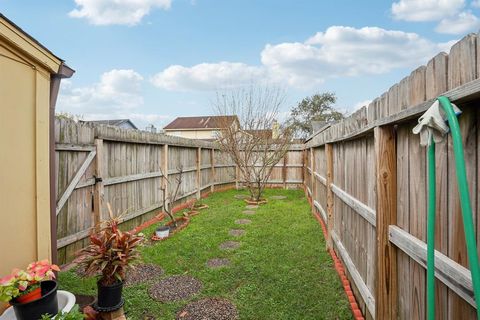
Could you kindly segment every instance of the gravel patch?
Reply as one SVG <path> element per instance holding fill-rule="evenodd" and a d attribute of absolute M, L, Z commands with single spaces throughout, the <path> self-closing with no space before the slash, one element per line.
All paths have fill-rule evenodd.
<path fill-rule="evenodd" d="M 269 198 L 276 200 L 282 200 L 288 198 L 285 196 L 272 196 Z"/>
<path fill-rule="evenodd" d="M 240 242 L 234 241 L 227 241 L 219 245 L 219 248 L 222 250 L 229 250 L 238 248 L 240 246 Z"/>
<path fill-rule="evenodd" d="M 221 298 L 208 298 L 193 302 L 189 304 L 177 313 L 176 320 L 237 320 L 239 317 L 238 312 L 235 306 L 229 301 L 225 299 Z"/>
<path fill-rule="evenodd" d="M 230 264 L 230 260 L 225 258 L 215 258 L 208 260 L 206 264 L 208 268 L 218 268 L 222 267 L 227 266 Z"/>
<path fill-rule="evenodd" d="M 243 200 L 243 199 L 247 199 L 250 197 L 247 195 L 235 195 L 234 198 L 236 199 Z"/>
<path fill-rule="evenodd" d="M 149 290 L 149 295 L 154 299 L 161 302 L 168 302 L 175 301 L 184 300 L 194 295 L 200 291 L 203 286 L 201 282 L 193 277 L 181 275 L 176 275 L 161 280 L 152 286 Z"/>
<path fill-rule="evenodd" d="M 239 237 L 237 236 L 241 236 L 245 234 L 245 230 L 241 229 L 232 229 L 229 231 L 229 235 Z"/>
<path fill-rule="evenodd" d="M 254 209 L 258 209 L 259 206 L 257 205 L 247 205 L 246 208 L 247 209 L 249 210 Z"/>
<path fill-rule="evenodd" d="M 243 213 L 249 215 L 254 215 L 256 212 L 257 211 L 251 210 L 244 210 Z"/>
<path fill-rule="evenodd" d="M 242 225 L 246 224 L 250 224 L 252 221 L 248 219 L 239 219 L 234 221 L 236 222 L 234 223 Z"/>
<path fill-rule="evenodd" d="M 160 267 L 156 265 L 152 264 L 140 264 L 135 266 L 135 268 L 131 270 L 127 273 L 125 281 L 125 285 L 128 286 L 146 282 L 151 281 L 152 279 L 160 277 L 164 274 L 164 270 Z"/>

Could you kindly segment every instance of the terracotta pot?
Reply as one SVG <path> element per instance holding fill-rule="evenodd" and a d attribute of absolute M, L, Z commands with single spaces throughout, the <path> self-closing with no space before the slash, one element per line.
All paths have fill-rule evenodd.
<path fill-rule="evenodd" d="M 21 296 L 15 299 L 19 303 L 25 303 L 39 299 L 42 296 L 40 287 L 38 287 L 30 292 Z"/>

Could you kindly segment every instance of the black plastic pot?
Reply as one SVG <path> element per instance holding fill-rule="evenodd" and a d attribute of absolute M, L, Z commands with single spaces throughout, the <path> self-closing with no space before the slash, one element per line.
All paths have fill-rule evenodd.
<path fill-rule="evenodd" d="M 57 288 L 58 286 L 56 282 L 52 280 L 49 280 L 41 282 L 41 287 L 42 297 L 36 300 L 30 302 L 24 303 L 19 303 L 14 300 L 10 301 L 10 302 L 13 307 L 16 318 L 20 320 L 36 320 L 40 319 L 43 314 L 56 315 L 58 312 Z"/>
<path fill-rule="evenodd" d="M 117 310 L 123 306 L 124 302 L 122 297 L 123 281 L 119 281 L 111 285 L 106 286 L 101 284 L 99 280 L 97 283 L 98 293 L 98 297 L 97 301 L 94 305 L 94 308 L 98 311 L 105 312 L 109 312 Z"/>

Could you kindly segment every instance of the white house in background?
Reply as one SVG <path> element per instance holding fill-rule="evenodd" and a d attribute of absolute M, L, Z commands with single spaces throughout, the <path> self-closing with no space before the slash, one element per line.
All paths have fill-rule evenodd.
<path fill-rule="evenodd" d="M 235 114 L 230 116 L 206 116 L 184 117 L 178 117 L 166 126 L 164 128 L 165 134 L 175 136 L 183 137 L 192 139 L 213 140 L 217 139 L 226 126 L 225 124 L 240 127 L 240 123 L 238 118 Z"/>
<path fill-rule="evenodd" d="M 108 125 L 115 126 L 125 129 L 134 129 L 138 130 L 138 129 L 130 119 L 114 119 L 112 120 L 96 120 L 86 121 L 82 120 L 79 122 L 98 124 Z"/>

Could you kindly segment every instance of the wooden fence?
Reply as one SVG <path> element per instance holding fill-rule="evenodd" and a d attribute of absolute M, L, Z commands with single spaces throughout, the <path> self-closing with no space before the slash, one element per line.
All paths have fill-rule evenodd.
<path fill-rule="evenodd" d="M 316 134 L 305 145 L 305 184 L 307 192 L 312 198 L 314 214 L 320 215 L 327 226 L 328 242 L 342 260 L 353 285 L 354 292 L 367 319 L 426 319 L 426 233 L 427 187 L 426 148 L 419 145 L 419 137 L 411 133 L 416 120 L 431 104 L 434 98 L 442 93 L 463 110 L 459 118 L 465 150 L 465 157 L 477 238 L 480 239 L 479 198 L 479 131 L 480 73 L 479 41 L 477 35 L 471 33 L 453 46 L 449 54 L 441 53 L 419 68 L 374 101 L 348 118 Z M 436 238 L 436 319 L 476 319 L 476 309 L 468 264 L 456 177 L 452 140 L 448 138 L 436 146 L 437 215 Z"/>
<path fill-rule="evenodd" d="M 57 243 L 58 263 L 65 263 L 71 261 L 75 252 L 87 244 L 90 230 L 99 221 L 108 217 L 106 203 L 110 203 L 116 215 L 122 215 L 123 227 L 130 229 L 150 219 L 158 213 L 162 206 L 162 193 L 160 189 L 163 179 L 162 173 L 166 173 L 173 184 L 181 167 L 183 171 L 183 182 L 180 188 L 179 203 L 200 197 L 202 193 L 213 191 L 217 188 L 236 186 L 238 172 L 229 157 L 221 152 L 214 143 L 187 139 L 133 130 L 127 130 L 109 126 L 96 126 L 58 119 L 55 125 L 56 153 Z M 286 187 L 292 185 L 302 185 L 303 163 L 303 145 L 296 145 L 277 166 L 272 173 L 269 184 Z"/>

